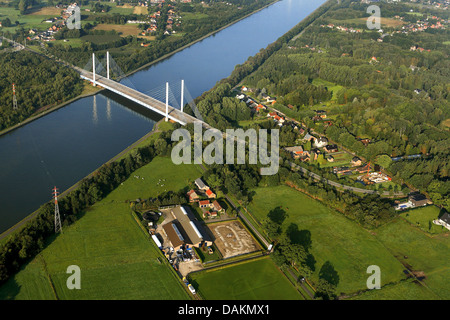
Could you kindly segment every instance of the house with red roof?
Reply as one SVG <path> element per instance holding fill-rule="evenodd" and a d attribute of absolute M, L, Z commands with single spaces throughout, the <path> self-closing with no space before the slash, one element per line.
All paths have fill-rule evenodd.
<path fill-rule="evenodd" d="M 208 198 L 212 199 L 210 198 L 216 198 L 216 194 L 211 191 L 211 189 L 207 189 L 209 190 L 205 190 L 207 191 L 205 192 L 208 197 Z"/>

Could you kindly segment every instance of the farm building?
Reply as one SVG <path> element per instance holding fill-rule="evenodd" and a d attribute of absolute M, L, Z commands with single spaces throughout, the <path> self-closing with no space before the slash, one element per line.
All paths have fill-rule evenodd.
<path fill-rule="evenodd" d="M 170 211 L 174 219 L 170 222 L 164 225 L 163 229 L 172 245 L 175 251 L 183 247 L 187 249 L 191 247 L 199 247 L 206 243 L 207 246 L 212 245 L 212 241 L 208 235 L 190 212 L 188 212 L 188 208 L 181 206 L 177 206 Z"/>

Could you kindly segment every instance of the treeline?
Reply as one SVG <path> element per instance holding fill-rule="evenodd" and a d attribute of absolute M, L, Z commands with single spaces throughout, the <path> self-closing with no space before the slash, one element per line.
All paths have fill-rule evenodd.
<path fill-rule="evenodd" d="M 0 55 L 0 68 L 2 71 L 0 74 L 0 130 L 7 128 L 23 121 L 37 110 L 42 107 L 63 102 L 75 97 L 81 93 L 83 88 L 82 80 L 76 72 L 68 68 L 56 64 L 48 59 L 24 50 L 23 51 L 12 53 L 7 52 Z M 13 94 L 12 87 L 13 83 L 15 84 L 18 106 L 17 110 L 13 108 Z"/>

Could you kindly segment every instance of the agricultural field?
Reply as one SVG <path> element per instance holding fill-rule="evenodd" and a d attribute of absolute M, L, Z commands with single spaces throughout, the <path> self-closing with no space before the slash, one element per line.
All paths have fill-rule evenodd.
<path fill-rule="evenodd" d="M 174 165 L 169 158 L 156 157 L 151 163 L 135 171 L 133 175 L 101 201 L 97 203 L 81 214 L 78 221 L 63 230 L 63 234 L 52 238 L 47 247 L 17 274 L 0 288 L 0 299 L 169 299 L 189 299 L 187 294 L 168 265 L 157 262 L 159 251 L 131 215 L 130 206 L 126 201 L 157 195 L 165 190 L 179 191 L 188 181 L 192 181 L 199 176 L 196 166 L 183 165 L 179 166 Z M 68 265 L 78 265 L 81 270 L 81 290 L 70 290 L 65 286 L 68 276 L 66 272 Z M 158 179 L 165 179 L 164 190 L 157 185 Z M 139 179 L 132 176 L 139 175 Z"/>
<path fill-rule="evenodd" d="M 225 267 L 191 274 L 191 282 L 193 285 L 206 300 L 297 300 L 302 299 L 302 297 L 283 274 L 276 266 L 270 258 L 264 258 Z"/>
<path fill-rule="evenodd" d="M 288 231 L 292 239 L 297 240 L 301 243 L 310 243 L 311 247 L 309 251 L 313 255 L 315 260 L 312 281 L 317 282 L 320 269 L 327 262 L 331 263 L 339 277 L 339 281 L 336 292 L 348 294 L 367 289 L 366 284 L 367 276 L 367 267 L 374 264 L 379 266 L 383 273 L 381 280 L 381 285 L 398 281 L 405 278 L 402 265 L 378 239 L 372 234 L 341 214 L 328 208 L 321 203 L 287 186 L 257 188 L 248 209 L 259 221 L 265 220 L 270 212 L 280 215 L 287 214 L 282 227 Z"/>

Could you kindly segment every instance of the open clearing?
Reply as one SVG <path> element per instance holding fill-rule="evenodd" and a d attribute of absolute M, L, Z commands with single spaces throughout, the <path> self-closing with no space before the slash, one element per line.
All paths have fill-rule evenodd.
<path fill-rule="evenodd" d="M 192 181 L 199 176 L 197 165 L 174 165 L 170 158 L 156 157 L 152 162 L 134 172 L 128 179 L 105 198 L 84 212 L 75 223 L 63 229 L 63 234 L 51 238 L 46 248 L 17 274 L 0 288 L 0 299 L 176 299 L 189 299 L 188 295 L 168 265 L 159 263 L 156 258 L 160 256 L 159 250 L 138 225 L 131 215 L 130 207 L 126 200 L 155 196 L 166 190 L 178 191 L 185 186 L 188 181 Z M 81 290 L 69 290 L 66 286 L 68 275 L 66 271 L 69 265 L 78 265 L 81 270 Z M 156 184 L 161 177 L 166 180 L 163 188 Z M 137 179 L 134 175 L 142 177 Z"/>
<path fill-rule="evenodd" d="M 144 14 L 148 14 L 148 9 L 147 7 L 139 6 L 135 6 L 133 10 L 133 14 L 144 15 Z"/>
<path fill-rule="evenodd" d="M 130 35 L 135 36 L 139 35 L 140 31 L 141 31 L 136 24 L 131 24 L 120 25 L 114 24 L 99 24 L 93 29 L 96 30 L 102 30 L 109 31 L 114 30 L 119 33 L 121 33 L 121 36 L 125 37 Z"/>
<path fill-rule="evenodd" d="M 228 221 L 230 222 L 216 223 L 208 225 L 209 228 L 213 234 L 215 239 L 215 243 L 224 258 L 228 258 L 234 256 L 256 251 L 261 249 L 252 237 L 239 221 Z"/>
<path fill-rule="evenodd" d="M 52 16 L 57 17 L 55 16 L 60 16 L 63 9 L 54 7 L 45 7 L 33 12 L 29 14 L 32 15 L 37 15 Z"/>
<path fill-rule="evenodd" d="M 277 267 L 269 257 L 264 258 L 222 268 L 198 272 L 190 275 L 193 285 L 205 299 L 210 300 L 298 300 L 303 299 L 299 292 L 295 289 L 289 281 Z"/>

